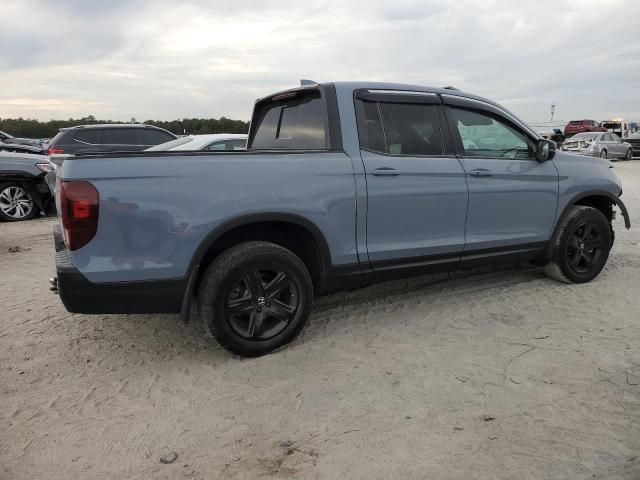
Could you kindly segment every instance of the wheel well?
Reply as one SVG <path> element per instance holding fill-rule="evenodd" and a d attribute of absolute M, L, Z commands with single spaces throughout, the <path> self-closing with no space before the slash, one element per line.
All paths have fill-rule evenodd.
<path fill-rule="evenodd" d="M 211 244 L 200 261 L 200 277 L 217 256 L 232 246 L 249 241 L 265 241 L 274 243 L 288 249 L 301 259 L 309 271 L 315 291 L 321 288 L 325 272 L 325 258 L 315 237 L 308 229 L 300 225 L 285 221 L 264 221 L 238 226 L 224 233 Z"/>
<path fill-rule="evenodd" d="M 578 205 L 587 206 L 595 208 L 603 213 L 610 223 L 612 221 L 613 211 L 613 202 L 611 199 L 604 196 L 588 196 L 578 200 L 573 204 Z"/>

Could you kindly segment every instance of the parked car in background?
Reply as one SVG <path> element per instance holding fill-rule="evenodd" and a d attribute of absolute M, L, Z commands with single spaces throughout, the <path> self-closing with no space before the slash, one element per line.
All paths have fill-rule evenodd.
<path fill-rule="evenodd" d="M 632 149 L 632 154 L 635 158 L 636 157 L 640 156 L 640 132 L 636 132 L 629 135 L 630 136 L 624 140 L 631 145 Z"/>
<path fill-rule="evenodd" d="M 590 132 L 606 132 L 606 128 L 601 127 L 599 123 L 593 120 L 575 120 L 570 122 L 565 126 L 564 133 L 565 137 L 567 138 L 574 135 L 579 133 Z"/>
<path fill-rule="evenodd" d="M 5 132 L 0 131 L 0 142 L 7 144 L 24 144 L 36 146 L 41 146 L 43 142 L 43 139 L 39 139 L 21 138 L 15 137 Z"/>
<path fill-rule="evenodd" d="M 328 292 L 359 287 L 375 282 L 484 264 L 529 260 L 544 266 L 548 276 L 567 283 L 585 283 L 596 277 L 605 265 L 612 243 L 613 206 L 621 208 L 626 228 L 630 228 L 629 214 L 621 201 L 622 185 L 607 161 L 562 153 L 509 111 L 494 102 L 458 91 L 399 84 L 349 82 L 308 85 L 264 97 L 255 103 L 246 152 L 134 152 L 69 157 L 61 166 L 56 194 L 62 224 L 54 230 L 58 291 L 67 311 L 83 313 L 181 313 L 185 319 L 195 296 L 206 327 L 227 350 L 250 357 L 271 352 L 292 340 L 307 322 L 314 297 Z"/>
<path fill-rule="evenodd" d="M 117 151 L 141 151 L 158 144 L 179 138 L 169 131 L 154 126 L 142 124 L 98 124 L 94 125 L 84 125 L 60 129 L 59 133 L 45 146 L 48 155 L 61 154 L 71 154 L 94 153 Z"/>
<path fill-rule="evenodd" d="M 45 175 L 52 170 L 52 166 L 44 156 L 40 155 L 0 152 L 0 221 L 15 221 L 31 219 L 41 213 L 46 213 L 52 206 L 52 197 L 45 181 Z"/>
<path fill-rule="evenodd" d="M 247 134 L 206 134 L 202 135 L 190 135 L 178 138 L 146 149 L 146 151 L 227 151 L 242 150 L 246 149 L 247 138 Z"/>
<path fill-rule="evenodd" d="M 590 132 L 592 133 L 581 133 L 575 135 L 563 143 L 562 150 L 583 155 L 595 156 L 603 158 L 616 158 L 630 160 L 633 155 L 633 148 L 631 144 L 620 139 L 616 134 Z"/>
<path fill-rule="evenodd" d="M 6 143 L 0 142 L 0 151 L 3 151 L 19 153 L 24 153 L 39 154 L 43 155 L 45 152 L 43 147 L 41 146 L 27 144 L 13 143 Z"/>

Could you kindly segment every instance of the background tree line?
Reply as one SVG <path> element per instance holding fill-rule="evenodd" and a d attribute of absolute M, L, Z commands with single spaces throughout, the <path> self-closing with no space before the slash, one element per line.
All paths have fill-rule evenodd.
<path fill-rule="evenodd" d="M 136 123 L 135 117 L 129 122 L 120 122 L 109 120 L 100 120 L 91 115 L 80 119 L 54 120 L 44 122 L 33 119 L 16 118 L 18 119 L 0 118 L 0 130 L 17 137 L 34 138 L 50 138 L 56 135 L 59 129 L 79 125 L 110 123 Z M 168 130 L 178 135 L 189 134 L 234 133 L 247 133 L 249 128 L 249 122 L 229 119 L 225 117 L 218 118 L 200 119 L 196 118 L 168 121 L 148 120 L 143 123 L 160 127 Z"/>

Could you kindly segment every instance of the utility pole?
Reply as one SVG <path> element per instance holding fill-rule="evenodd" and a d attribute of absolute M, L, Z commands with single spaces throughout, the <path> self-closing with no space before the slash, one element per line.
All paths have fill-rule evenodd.
<path fill-rule="evenodd" d="M 550 122 L 553 122 L 553 120 L 555 112 L 556 105 L 554 100 L 551 105 L 551 111 L 550 109 L 551 115 Z"/>

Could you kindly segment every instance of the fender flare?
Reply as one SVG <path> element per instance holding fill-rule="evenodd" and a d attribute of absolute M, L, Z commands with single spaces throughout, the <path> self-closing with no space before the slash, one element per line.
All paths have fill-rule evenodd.
<path fill-rule="evenodd" d="M 590 191 L 582 192 L 576 195 L 569 200 L 561 214 L 557 217 L 556 228 L 560 221 L 566 214 L 569 208 L 582 199 L 587 197 L 598 196 L 606 197 L 615 205 L 620 209 L 624 220 L 626 229 L 631 229 L 631 224 L 630 217 L 627 208 L 619 197 L 607 191 L 601 190 Z"/>

